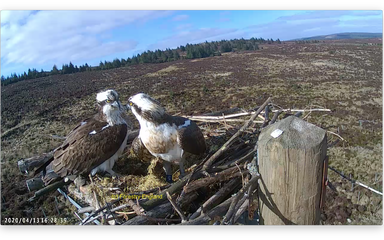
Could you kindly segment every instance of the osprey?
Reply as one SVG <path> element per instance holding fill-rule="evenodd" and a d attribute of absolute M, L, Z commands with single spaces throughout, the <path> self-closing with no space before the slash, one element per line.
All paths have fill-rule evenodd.
<path fill-rule="evenodd" d="M 35 175 L 43 170 L 43 180 L 46 185 L 55 180 L 62 178 L 73 180 L 78 175 L 89 174 L 94 175 L 98 172 L 107 172 L 114 176 L 118 175 L 112 169 L 115 162 L 121 154 L 126 146 L 128 135 L 128 127 L 127 123 L 123 117 L 124 111 L 123 107 L 119 101 L 118 93 L 113 90 L 109 90 L 98 93 L 96 98 L 99 112 L 91 118 L 86 119 L 80 123 L 71 131 L 62 145 L 55 150 L 52 158 L 35 171 Z"/>
<path fill-rule="evenodd" d="M 183 156 L 184 152 L 188 152 L 197 155 L 204 153 L 206 150 L 206 146 L 204 137 L 201 131 L 196 124 L 189 119 L 177 116 L 172 116 L 166 113 L 165 109 L 155 100 L 149 96 L 143 93 L 139 93 L 129 98 L 129 106 L 140 124 L 139 139 L 153 156 L 161 158 L 163 160 L 163 167 L 165 171 L 167 182 L 172 182 L 172 178 L 171 163 L 179 164 L 181 177 L 185 174 L 183 164 Z"/>

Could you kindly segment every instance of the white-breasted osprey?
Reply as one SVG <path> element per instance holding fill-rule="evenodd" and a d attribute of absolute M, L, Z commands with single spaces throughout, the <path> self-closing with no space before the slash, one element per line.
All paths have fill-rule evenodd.
<path fill-rule="evenodd" d="M 205 153 L 206 147 L 204 136 L 198 126 L 192 121 L 186 118 L 176 116 L 172 116 L 166 113 L 165 109 L 160 104 L 160 103 L 144 93 L 139 93 L 129 98 L 129 106 L 140 123 L 140 131 L 138 137 L 151 154 L 163 160 L 163 167 L 165 171 L 167 182 L 172 182 L 172 178 L 171 163 L 179 164 L 180 170 L 180 176 L 184 176 L 183 156 L 184 152 L 188 152 L 197 155 Z"/>
<path fill-rule="evenodd" d="M 107 172 L 113 175 L 117 175 L 112 169 L 115 162 L 121 154 L 126 146 L 128 135 L 129 126 L 123 117 L 125 107 L 120 104 L 118 93 L 114 90 L 109 90 L 98 93 L 96 98 L 98 106 L 99 112 L 92 117 L 84 120 L 80 123 L 71 131 L 62 145 L 55 150 L 53 157 L 35 171 L 35 175 L 43 170 L 43 180 L 46 185 L 57 179 L 64 178 L 68 178 L 72 180 L 78 175 L 82 175 L 89 174 L 93 175 L 99 172 Z"/>

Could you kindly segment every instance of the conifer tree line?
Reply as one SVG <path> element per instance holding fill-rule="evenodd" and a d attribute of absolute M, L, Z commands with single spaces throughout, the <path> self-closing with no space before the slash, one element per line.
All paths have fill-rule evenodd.
<path fill-rule="evenodd" d="M 32 79 L 60 74 L 68 74 L 89 71 L 93 71 L 116 68 L 145 63 L 159 63 L 175 61 L 181 59 L 192 59 L 219 56 L 223 53 L 237 51 L 253 51 L 259 49 L 259 44 L 281 44 L 280 40 L 257 38 L 246 39 L 240 38 L 242 39 L 236 39 L 207 42 L 196 44 L 186 44 L 186 46 L 180 46 L 175 49 L 170 49 L 150 51 L 150 50 L 144 52 L 125 59 L 115 59 L 112 61 L 101 61 L 98 66 L 91 66 L 86 63 L 80 66 L 74 65 L 71 63 L 62 65 L 60 70 L 55 64 L 51 71 L 43 71 L 42 68 L 40 72 L 35 69 L 30 69 L 22 74 L 18 74 L 14 73 L 7 77 L 1 76 L 1 85 L 3 86 L 23 80 Z"/>

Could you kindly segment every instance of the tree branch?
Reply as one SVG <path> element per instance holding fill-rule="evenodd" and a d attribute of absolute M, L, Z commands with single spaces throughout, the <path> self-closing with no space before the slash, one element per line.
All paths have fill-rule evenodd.
<path fill-rule="evenodd" d="M 246 130 L 251 124 L 253 120 L 257 117 L 265 106 L 270 102 L 271 98 L 269 97 L 252 116 L 241 128 L 238 132 L 231 137 L 218 151 L 207 160 L 203 166 L 203 171 L 205 171 L 206 172 L 211 166 L 216 159 L 225 151 L 226 151 L 229 146 L 232 145 L 235 139 L 240 136 L 240 134 Z"/>

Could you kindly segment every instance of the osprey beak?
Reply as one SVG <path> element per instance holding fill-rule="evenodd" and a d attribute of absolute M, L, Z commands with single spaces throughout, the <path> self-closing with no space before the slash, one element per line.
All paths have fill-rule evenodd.
<path fill-rule="evenodd" d="M 131 110 L 131 106 L 128 104 L 125 105 L 127 111 Z"/>
<path fill-rule="evenodd" d="M 115 101 L 110 105 L 115 108 L 119 108 L 119 103 L 116 101 Z"/>

